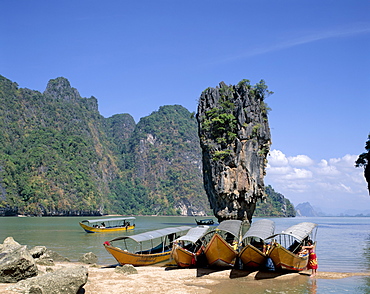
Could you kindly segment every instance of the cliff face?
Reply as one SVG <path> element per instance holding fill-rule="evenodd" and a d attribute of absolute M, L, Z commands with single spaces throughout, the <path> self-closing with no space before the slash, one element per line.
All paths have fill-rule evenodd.
<path fill-rule="evenodd" d="M 199 134 L 203 157 L 203 171 L 204 185 L 207 195 L 215 216 L 221 221 L 227 219 L 237 219 L 251 221 L 257 200 L 264 198 L 264 180 L 266 159 L 271 143 L 267 114 L 268 108 L 264 101 L 265 97 L 272 92 L 268 91 L 264 81 L 252 86 L 247 79 L 233 86 L 228 86 L 222 82 L 215 88 L 208 88 L 202 93 L 199 101 L 197 117 Z"/>
<path fill-rule="evenodd" d="M 168 106 L 161 106 L 161 107 L 150 115 L 141 119 L 138 124 L 130 141 L 130 148 L 129 153 L 134 155 L 135 169 L 135 174 L 144 185 L 149 188 L 149 197 L 153 200 L 152 209 L 154 214 L 205 215 L 210 212 L 202 182 L 202 163 L 201 152 L 197 135 L 197 123 L 188 110 L 179 105 Z"/>
<path fill-rule="evenodd" d="M 162 107 L 136 124 L 132 116 L 128 114 L 117 114 L 109 118 L 105 118 L 99 114 L 96 97 L 82 98 L 77 90 L 73 88 L 67 79 L 60 77 L 49 81 L 43 93 L 21 88 L 0 74 L 0 216 L 21 214 L 36 215 L 86 215 L 119 214 L 202 215 L 211 213 L 202 181 L 202 162 L 198 136 L 196 119 L 188 110 L 179 105 Z"/>

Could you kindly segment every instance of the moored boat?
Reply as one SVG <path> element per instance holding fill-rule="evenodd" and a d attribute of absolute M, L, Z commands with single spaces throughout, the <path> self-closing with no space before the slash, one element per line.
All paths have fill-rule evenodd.
<path fill-rule="evenodd" d="M 197 262 L 197 257 L 200 253 L 201 247 L 202 246 L 201 239 L 207 232 L 210 226 L 199 226 L 190 229 L 187 234 L 175 240 L 172 249 L 171 256 L 179 267 L 186 267 L 195 266 Z"/>
<path fill-rule="evenodd" d="M 203 225 L 212 225 L 214 224 L 214 220 L 212 219 L 203 219 L 199 220 L 195 219 L 196 222 L 198 226 Z"/>
<path fill-rule="evenodd" d="M 242 221 L 238 220 L 225 220 L 214 230 L 207 234 L 209 237 L 212 236 L 209 242 L 208 242 L 204 251 L 209 266 L 220 267 L 227 267 L 235 265 L 235 260 L 238 254 L 237 249 L 240 237 L 240 232 Z"/>
<path fill-rule="evenodd" d="M 266 262 L 267 256 L 267 246 L 265 240 L 269 237 L 274 234 L 275 224 L 273 221 L 266 219 L 262 219 L 256 221 L 252 223 L 249 229 L 242 238 L 241 245 L 241 250 L 239 254 L 239 257 L 245 267 L 255 268 L 259 268 L 264 266 Z"/>
<path fill-rule="evenodd" d="M 133 230 L 135 227 L 135 217 L 117 217 L 115 218 L 98 219 L 90 220 L 84 220 L 79 223 L 82 228 L 88 233 L 114 232 L 118 231 L 122 231 Z"/>
<path fill-rule="evenodd" d="M 188 226 L 182 226 L 178 227 L 171 227 L 147 232 L 129 236 L 118 237 L 108 242 L 104 242 L 104 247 L 117 261 L 120 265 L 129 264 L 136 266 L 150 265 L 165 261 L 170 258 L 172 242 L 176 239 L 185 234 L 192 227 Z M 118 241 L 122 241 L 122 248 L 114 246 L 112 244 Z"/>
<path fill-rule="evenodd" d="M 283 270 L 300 271 L 304 270 L 307 266 L 309 256 L 307 252 L 301 250 L 302 246 L 305 246 L 309 238 L 314 240 L 314 230 L 317 226 L 316 224 L 309 222 L 303 222 L 292 226 L 278 234 L 270 237 L 275 239 L 274 240 L 268 253 L 268 255 L 273 262 L 276 270 Z"/>

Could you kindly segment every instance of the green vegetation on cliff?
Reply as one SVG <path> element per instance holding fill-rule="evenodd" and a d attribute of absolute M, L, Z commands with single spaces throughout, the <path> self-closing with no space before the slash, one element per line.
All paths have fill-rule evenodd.
<path fill-rule="evenodd" d="M 286 198 L 281 194 L 277 192 L 269 185 L 265 187 L 266 199 L 264 202 L 258 202 L 254 214 L 255 217 L 295 217 L 296 213 L 295 209 L 292 203 Z"/>
<path fill-rule="evenodd" d="M 106 119 L 98 113 L 97 99 L 93 98 L 81 98 L 77 90 L 71 87 L 67 79 L 61 78 L 50 80 L 44 93 L 20 88 L 14 83 L 0 75 L 0 166 L 0 212 L 6 210 L 22 214 L 45 215 L 69 215 L 114 213 L 131 214 L 180 214 L 205 213 L 209 208 L 201 182 L 200 155 L 195 118 L 182 106 L 165 106 L 148 117 L 142 118 L 137 125 L 129 114 L 118 114 Z"/>
<path fill-rule="evenodd" d="M 368 136 L 368 139 L 366 143 L 365 148 L 367 152 L 365 152 L 359 155 L 355 163 L 355 166 L 358 167 L 364 167 L 364 175 L 366 180 L 368 184 L 368 190 L 370 195 L 370 133 Z"/>
<path fill-rule="evenodd" d="M 201 153 L 199 144 L 197 124 L 193 114 L 180 105 L 164 106 L 150 115 L 141 119 L 137 124 L 130 114 L 117 114 L 105 119 L 98 111 L 98 103 L 96 98 L 82 98 L 76 89 L 72 88 L 66 78 L 59 78 L 50 80 L 44 93 L 21 88 L 13 82 L 0 75 L 0 214 L 61 215 L 96 215 L 112 213 L 126 214 L 195 215 L 210 213 L 209 203 L 203 187 Z"/>

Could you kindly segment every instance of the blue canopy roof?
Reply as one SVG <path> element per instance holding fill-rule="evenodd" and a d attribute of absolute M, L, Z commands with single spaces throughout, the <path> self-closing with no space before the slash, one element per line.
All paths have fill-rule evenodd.
<path fill-rule="evenodd" d="M 310 235 L 313 230 L 317 225 L 317 224 L 309 222 L 304 222 L 297 224 L 290 227 L 280 233 L 270 237 L 273 237 L 279 235 L 287 235 L 291 236 L 295 238 L 300 242 L 304 239 Z"/>
<path fill-rule="evenodd" d="M 129 239 L 131 239 L 137 242 L 141 242 L 154 239 L 156 238 L 160 238 L 174 233 L 187 231 L 192 227 L 188 226 L 182 226 L 178 227 L 170 227 L 162 229 L 146 232 L 134 235 L 128 236 L 119 237 L 112 240 L 110 241 L 112 242 L 120 240 Z"/>
<path fill-rule="evenodd" d="M 242 239 L 243 240 L 249 237 L 257 237 L 263 240 L 267 239 L 270 236 L 274 234 L 275 224 L 272 220 L 266 219 L 262 219 L 256 221 L 252 223 L 249 229 L 245 234 Z"/>
<path fill-rule="evenodd" d="M 194 243 L 197 241 L 206 234 L 209 228 L 209 226 L 198 226 L 194 228 L 191 228 L 187 233 L 187 234 L 175 240 L 180 241 L 189 241 Z"/>

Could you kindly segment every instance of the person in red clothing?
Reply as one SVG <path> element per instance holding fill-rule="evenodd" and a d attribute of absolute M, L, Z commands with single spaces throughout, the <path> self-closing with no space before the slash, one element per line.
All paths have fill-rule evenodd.
<path fill-rule="evenodd" d="M 309 259 L 307 267 L 307 269 L 311 269 L 312 271 L 311 277 L 313 277 L 317 275 L 317 270 L 318 266 L 317 257 L 315 251 L 315 244 L 314 246 L 312 240 L 308 240 L 307 243 L 309 245 L 303 246 L 302 245 L 302 249 L 307 249 L 309 253 Z"/>

